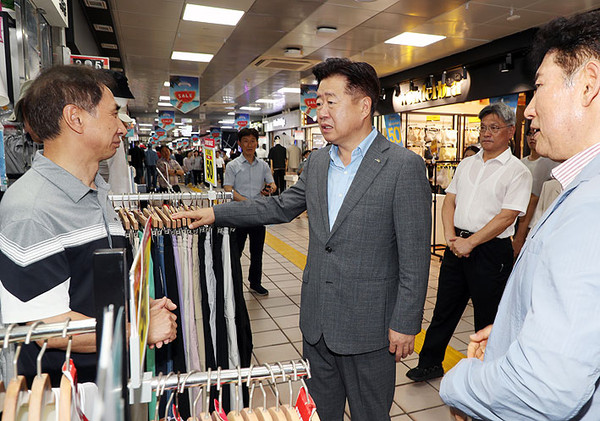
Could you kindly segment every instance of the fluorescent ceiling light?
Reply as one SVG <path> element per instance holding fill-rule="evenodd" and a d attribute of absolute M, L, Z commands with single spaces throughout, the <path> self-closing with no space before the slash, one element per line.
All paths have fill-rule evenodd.
<path fill-rule="evenodd" d="M 229 9 L 205 6 L 193 4 L 187 4 L 184 12 L 183 19 L 184 20 L 208 23 L 235 26 L 239 21 L 243 15 L 244 11 Z"/>
<path fill-rule="evenodd" d="M 403 33 L 385 41 L 385 43 L 403 45 L 421 47 L 423 47 L 434 43 L 447 38 L 444 36 L 427 34 L 408 32 Z"/>
<path fill-rule="evenodd" d="M 262 109 L 259 107 L 243 106 L 238 109 L 242 110 L 253 111 L 258 111 Z"/>
<path fill-rule="evenodd" d="M 176 60 L 193 61 L 200 62 L 209 62 L 213 59 L 213 54 L 199 53 L 185 52 L 177 51 L 173 51 L 171 59 Z"/>
<path fill-rule="evenodd" d="M 169 102 L 160 102 L 159 101 L 158 106 L 168 107 L 172 107 L 172 104 Z"/>
<path fill-rule="evenodd" d="M 227 115 L 231 115 L 234 116 L 235 114 L 235 112 L 230 112 L 228 113 L 227 114 Z"/>
<path fill-rule="evenodd" d="M 141 127 L 140 126 L 139 131 L 151 131 L 152 129 L 148 127 Z"/>
<path fill-rule="evenodd" d="M 222 126 L 221 125 L 221 129 L 231 129 L 234 127 L 230 126 L 224 126 L 226 125 Z"/>
<path fill-rule="evenodd" d="M 262 98 L 264 99 L 259 99 L 255 102 L 258 103 L 275 103 L 279 101 L 275 99 L 270 99 Z"/>
<path fill-rule="evenodd" d="M 224 109 L 233 110 L 235 110 L 235 107 L 231 106 L 226 106 L 228 107 L 224 107 Z"/>
<path fill-rule="evenodd" d="M 280 89 L 276 92 L 283 93 L 295 93 L 299 94 L 301 91 L 301 89 L 299 88 L 295 88 L 285 87 Z"/>
<path fill-rule="evenodd" d="M 221 120 L 217 122 L 220 124 L 233 124 L 236 122 L 233 120 L 227 119 L 229 120 Z"/>
<path fill-rule="evenodd" d="M 151 127 L 154 125 L 151 123 L 140 123 L 137 125 L 144 127 Z"/>
<path fill-rule="evenodd" d="M 162 101 L 170 101 L 171 97 L 170 99 L 170 96 L 159 96 L 159 100 Z"/>
<path fill-rule="evenodd" d="M 163 86 L 168 87 L 170 87 L 170 83 L 169 81 L 165 81 L 163 85 Z"/>

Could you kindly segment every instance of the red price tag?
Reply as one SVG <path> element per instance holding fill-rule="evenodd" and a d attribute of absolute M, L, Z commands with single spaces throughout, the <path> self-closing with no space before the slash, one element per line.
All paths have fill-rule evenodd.
<path fill-rule="evenodd" d="M 316 413 L 316 406 L 313 400 L 308 393 L 305 387 L 302 387 L 299 392 L 295 407 L 302 421 L 310 421 L 311 417 Z"/>

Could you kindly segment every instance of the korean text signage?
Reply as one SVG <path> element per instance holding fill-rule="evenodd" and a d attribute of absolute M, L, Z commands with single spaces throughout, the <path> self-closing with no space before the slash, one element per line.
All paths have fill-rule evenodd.
<path fill-rule="evenodd" d="M 159 114 L 159 126 L 165 130 L 168 131 L 173 130 L 175 127 L 175 112 L 173 111 L 160 111 Z"/>
<path fill-rule="evenodd" d="M 109 58 L 107 57 L 90 56 L 78 55 L 71 55 L 71 64 L 84 65 L 92 67 L 96 69 L 109 69 Z"/>
<path fill-rule="evenodd" d="M 203 149 L 204 157 L 204 165 L 205 181 L 216 187 L 216 174 L 215 149 L 215 142 L 214 138 L 207 137 L 205 140 Z"/>
<path fill-rule="evenodd" d="M 170 76 L 170 102 L 174 107 L 184 113 L 187 113 L 199 107 L 199 83 L 197 77 L 179 76 Z"/>
<path fill-rule="evenodd" d="M 392 142 L 392 143 L 396 143 L 401 145 L 403 144 L 402 140 L 401 131 L 401 116 L 396 113 L 393 114 L 385 115 L 384 118 L 386 129 L 385 133 L 388 140 Z"/>

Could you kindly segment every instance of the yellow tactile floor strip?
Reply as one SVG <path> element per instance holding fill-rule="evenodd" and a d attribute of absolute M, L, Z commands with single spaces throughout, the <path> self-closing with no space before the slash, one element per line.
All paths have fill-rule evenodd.
<path fill-rule="evenodd" d="M 303 254 L 275 236 L 267 232 L 266 234 L 265 243 L 291 262 L 299 268 L 303 270 L 306 263 L 306 255 Z M 460 359 L 467 357 L 462 353 L 449 346 L 446 349 L 445 357 L 443 364 L 444 370 L 447 371 L 456 365 Z M 415 338 L 415 350 L 418 354 L 421 350 L 424 342 L 425 332 L 423 329 Z"/>

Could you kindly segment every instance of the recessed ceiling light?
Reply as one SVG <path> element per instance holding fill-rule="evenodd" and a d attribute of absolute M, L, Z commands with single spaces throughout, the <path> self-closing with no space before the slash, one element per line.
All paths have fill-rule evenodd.
<path fill-rule="evenodd" d="M 285 87 L 280 89 L 276 92 L 283 93 L 295 93 L 299 94 L 301 91 L 301 89 L 299 88 L 295 88 Z"/>
<path fill-rule="evenodd" d="M 228 112 L 227 115 L 234 116 L 235 116 L 235 112 Z"/>
<path fill-rule="evenodd" d="M 163 85 L 163 86 L 168 87 L 170 87 L 170 83 L 169 81 L 165 81 Z"/>
<path fill-rule="evenodd" d="M 302 49 L 297 47 L 288 47 L 284 49 L 284 56 L 289 57 L 301 57 L 302 55 Z"/>
<path fill-rule="evenodd" d="M 184 12 L 183 19 L 184 20 L 208 23 L 235 26 L 239 21 L 243 15 L 244 11 L 214 7 L 204 6 L 193 4 L 187 4 Z"/>
<path fill-rule="evenodd" d="M 168 107 L 172 107 L 172 104 L 169 102 L 158 102 L 158 106 Z"/>
<path fill-rule="evenodd" d="M 256 100 L 256 103 L 275 103 L 279 101 L 275 99 L 271 99 L 264 98 Z"/>
<path fill-rule="evenodd" d="M 227 106 L 225 107 L 224 108 L 224 109 L 228 109 L 233 110 L 236 108 L 232 106 Z"/>
<path fill-rule="evenodd" d="M 150 127 L 154 125 L 151 123 L 140 123 L 137 125 L 142 126 L 146 126 Z"/>
<path fill-rule="evenodd" d="M 161 101 L 165 101 L 169 102 L 170 100 L 170 96 L 159 96 L 159 100 Z"/>
<path fill-rule="evenodd" d="M 317 32 L 322 33 L 335 33 L 338 31 L 336 27 L 332 26 L 318 26 L 317 28 Z"/>
<path fill-rule="evenodd" d="M 194 61 L 199 62 L 209 62 L 213 59 L 213 54 L 187 52 L 173 51 L 171 59 L 175 60 Z"/>
<path fill-rule="evenodd" d="M 233 129 L 233 127 L 228 125 L 225 125 L 221 126 L 221 129 Z"/>
<path fill-rule="evenodd" d="M 220 124 L 233 124 L 236 122 L 233 120 L 228 119 L 226 120 L 221 120 L 217 122 Z"/>
<path fill-rule="evenodd" d="M 253 111 L 258 111 L 262 109 L 259 107 L 245 106 L 243 106 L 239 108 L 240 110 Z"/>
<path fill-rule="evenodd" d="M 447 38 L 444 36 L 427 34 L 408 32 L 403 33 L 385 41 L 385 43 L 403 45 L 421 47 L 423 47 L 434 43 Z"/>

